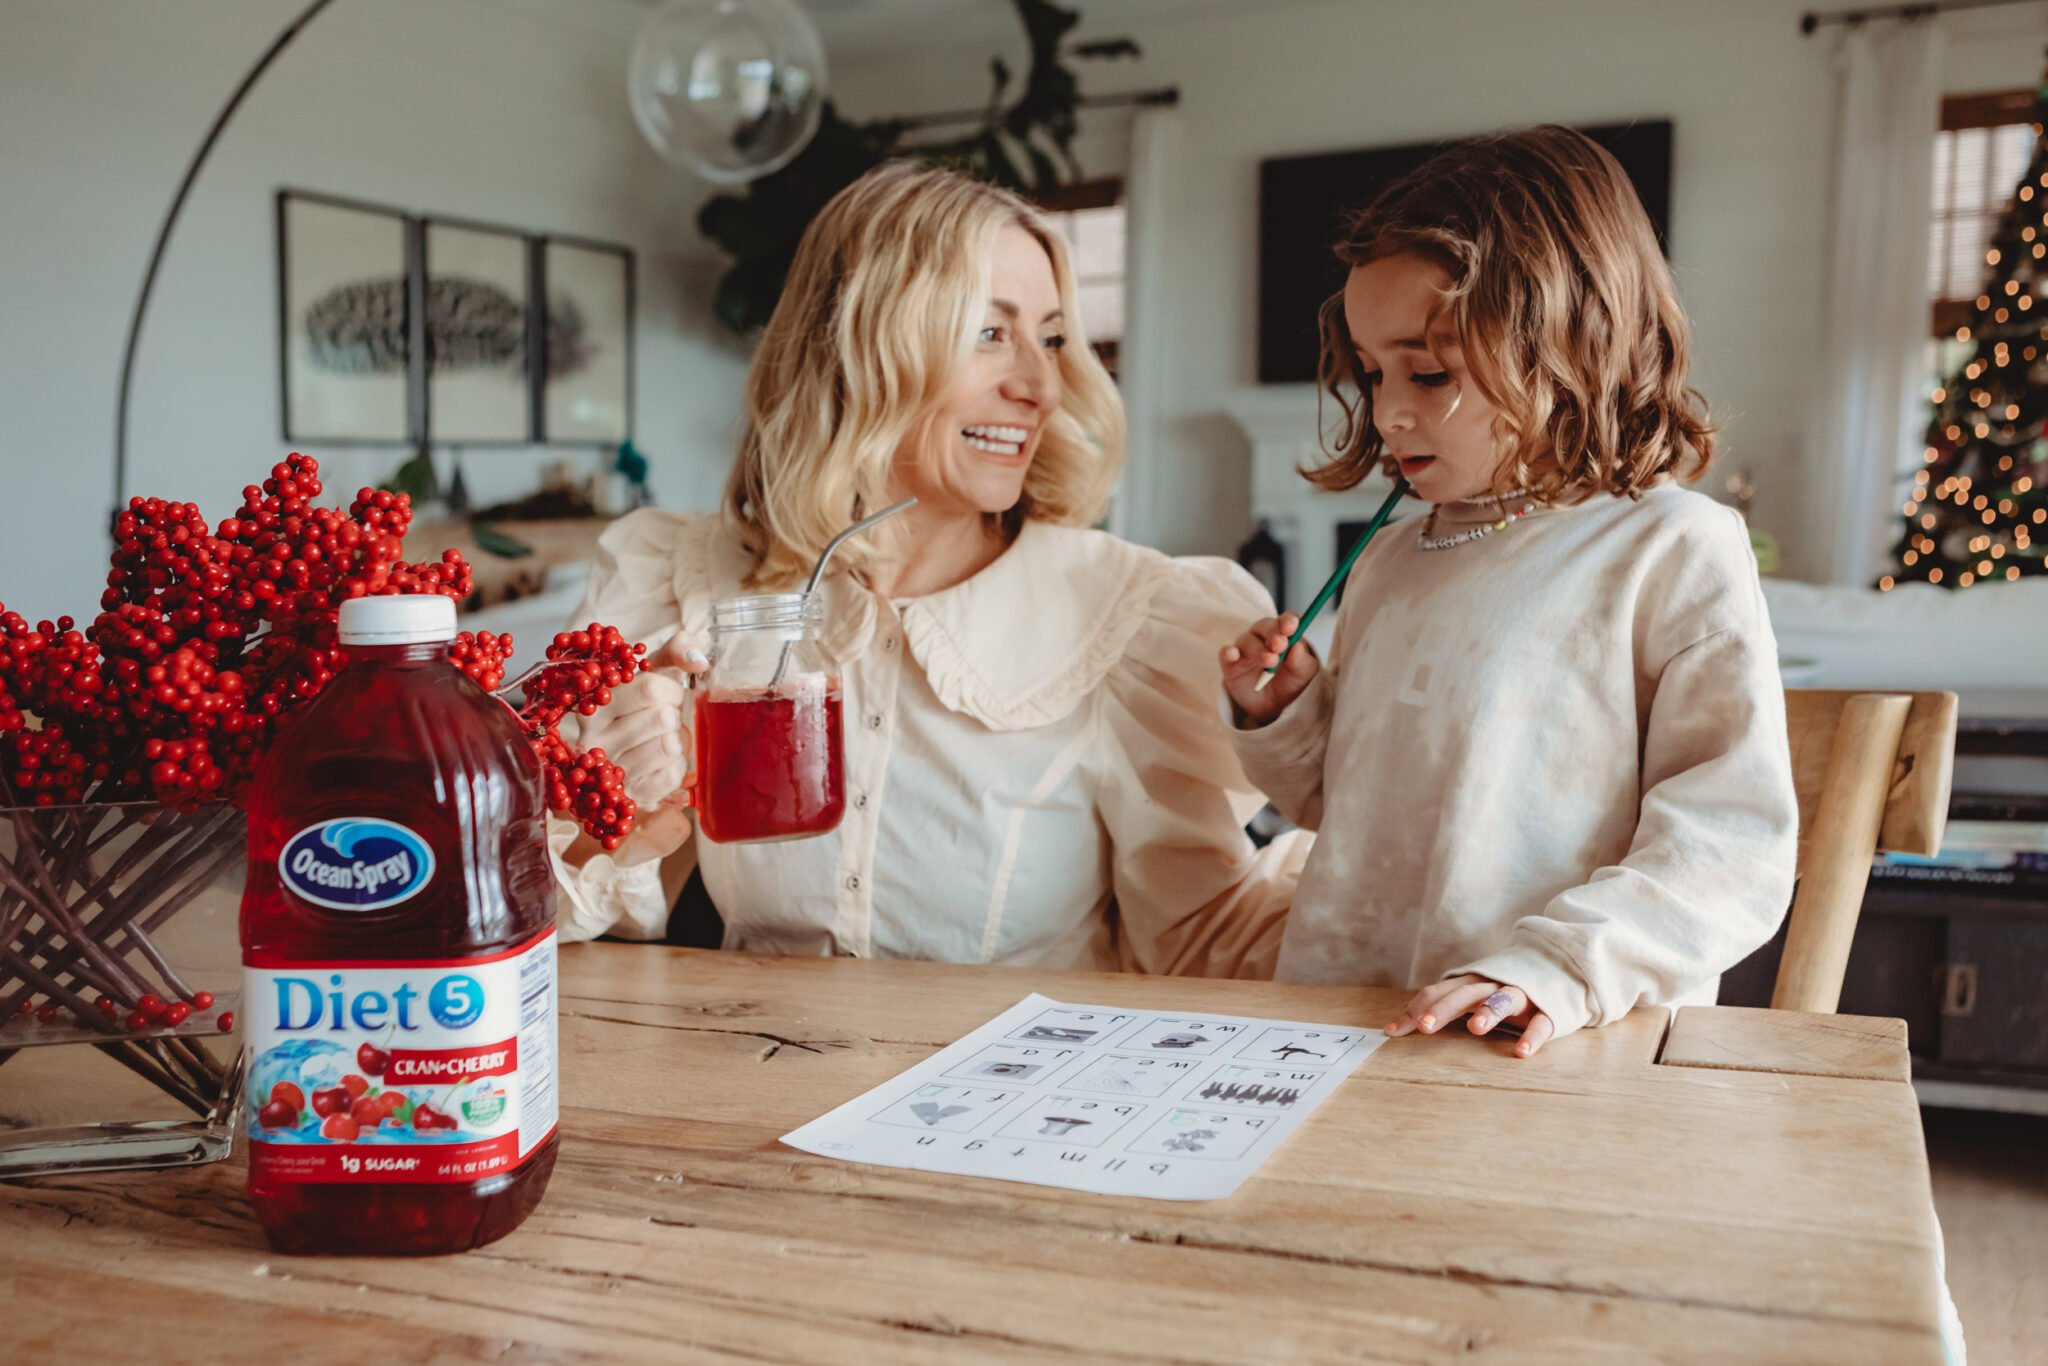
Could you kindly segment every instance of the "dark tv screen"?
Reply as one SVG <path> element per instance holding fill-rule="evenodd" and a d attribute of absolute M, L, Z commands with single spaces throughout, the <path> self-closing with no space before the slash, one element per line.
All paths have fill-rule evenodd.
<path fill-rule="evenodd" d="M 1260 163 L 1258 377 L 1261 384 L 1315 381 L 1318 354 L 1317 315 L 1321 303 L 1341 286 L 1344 272 L 1330 250 L 1345 217 L 1367 206 L 1380 191 L 1447 144 L 1436 142 L 1269 159 Z M 1672 121 L 1660 120 L 1580 128 L 1614 155 L 1631 179 L 1666 251 L 1673 130 Z"/>

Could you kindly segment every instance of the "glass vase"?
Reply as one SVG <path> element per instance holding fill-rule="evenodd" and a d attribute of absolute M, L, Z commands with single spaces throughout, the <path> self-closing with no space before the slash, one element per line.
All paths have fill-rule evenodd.
<path fill-rule="evenodd" d="M 233 1031 L 241 987 L 238 918 L 246 851 L 243 813 L 222 804 L 181 812 L 152 803 L 0 808 L 0 1081 L 0 1177 L 193 1165 L 221 1160 L 233 1151 L 244 1063 Z"/>

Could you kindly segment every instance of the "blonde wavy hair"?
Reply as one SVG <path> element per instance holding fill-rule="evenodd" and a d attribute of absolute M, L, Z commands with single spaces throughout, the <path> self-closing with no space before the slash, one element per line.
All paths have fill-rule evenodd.
<path fill-rule="evenodd" d="M 1424 335 L 1447 316 L 1478 390 L 1498 409 L 1506 456 L 1494 479 L 1496 493 L 1527 487 L 1543 503 L 1580 502 L 1600 491 L 1631 499 L 1670 476 L 1688 482 L 1703 475 L 1715 447 L 1704 401 L 1687 383 L 1691 334 L 1649 219 L 1622 168 L 1604 148 L 1575 130 L 1547 124 L 1450 146 L 1395 183 L 1347 225 L 1334 251 L 1351 268 L 1409 251 L 1439 263 L 1451 276 Z M 1321 487 L 1346 490 L 1387 460 L 1345 320 L 1341 290 L 1322 306 L 1320 380 L 1344 414 L 1328 463 L 1302 473 Z"/>
<path fill-rule="evenodd" d="M 783 586 L 804 577 L 829 539 L 857 518 L 886 504 L 893 458 L 905 443 L 940 439 L 932 425 L 975 341 L 991 298 L 990 270 L 995 240 L 1005 226 L 1021 226 L 1042 244 L 1052 264 L 1068 342 L 1056 355 L 1064 397 L 1046 424 L 1017 505 L 999 517 L 1011 533 L 1028 520 L 1090 526 L 1105 510 L 1124 452 L 1125 422 L 1119 395 L 1082 333 L 1071 266 L 1062 240 L 1029 204 L 1007 191 L 948 170 L 901 163 L 881 166 L 835 196 L 808 228 L 745 381 L 743 440 L 726 490 L 725 509 L 754 561 L 749 587 Z M 835 554 L 834 569 L 864 569 L 873 552 L 856 538 Z"/>

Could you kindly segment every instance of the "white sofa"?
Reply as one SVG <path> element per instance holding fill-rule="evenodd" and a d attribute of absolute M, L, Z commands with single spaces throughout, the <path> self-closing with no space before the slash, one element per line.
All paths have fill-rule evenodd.
<path fill-rule="evenodd" d="M 1763 585 L 1788 684 L 1798 686 L 1956 691 L 1963 694 L 1967 713 L 1972 695 L 2037 692 L 2048 706 L 2048 579 L 2038 578 L 1951 591 L 1916 583 L 1885 592 L 1765 578 Z"/>

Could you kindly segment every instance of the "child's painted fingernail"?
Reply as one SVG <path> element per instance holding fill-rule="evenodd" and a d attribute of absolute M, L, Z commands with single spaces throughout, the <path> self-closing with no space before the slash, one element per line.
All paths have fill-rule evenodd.
<path fill-rule="evenodd" d="M 685 655 L 686 662 L 697 666 L 708 666 L 709 662 L 708 656 L 703 650 L 693 648 L 687 651 Z"/>
<path fill-rule="evenodd" d="M 1436 1026 L 1436 1019 L 1434 1015 L 1430 1014 L 1426 1014 L 1420 1018 L 1420 1026 L 1426 1033 L 1434 1030 Z"/>

